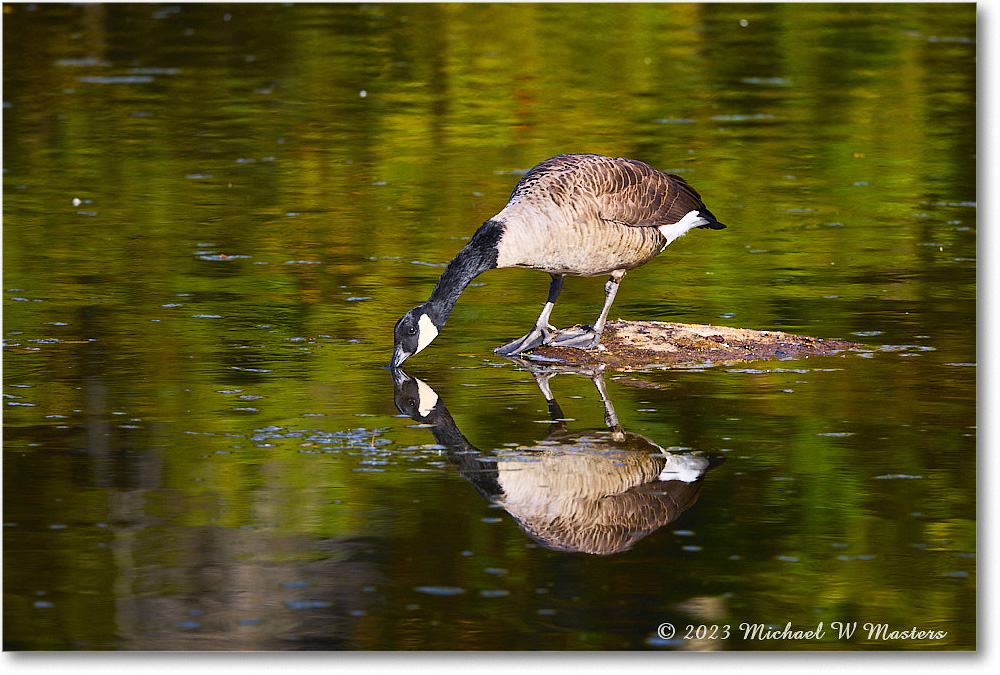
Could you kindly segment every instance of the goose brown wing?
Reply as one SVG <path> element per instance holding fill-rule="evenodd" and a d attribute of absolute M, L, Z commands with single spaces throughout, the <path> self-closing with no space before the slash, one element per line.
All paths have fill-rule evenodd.
<path fill-rule="evenodd" d="M 559 155 L 541 162 L 526 173 L 518 183 L 511 196 L 511 203 L 540 200 L 550 201 L 560 208 L 568 207 L 593 209 L 601 220 L 616 222 L 635 227 L 656 227 L 677 222 L 690 211 L 696 209 L 714 221 L 714 216 L 706 209 L 697 191 L 681 177 L 661 172 L 644 163 L 630 159 L 581 153 Z"/>
<path fill-rule="evenodd" d="M 595 196 L 602 219 L 637 227 L 653 227 L 679 222 L 689 211 L 698 210 L 704 215 L 711 217 L 701 200 L 699 193 L 679 176 L 661 172 L 641 162 L 622 158 L 605 158 L 609 160 L 593 166 L 595 173 Z"/>

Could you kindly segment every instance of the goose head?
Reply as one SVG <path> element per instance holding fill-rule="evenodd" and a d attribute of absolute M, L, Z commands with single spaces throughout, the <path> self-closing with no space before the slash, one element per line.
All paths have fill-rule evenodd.
<path fill-rule="evenodd" d="M 438 336 L 439 328 L 431 318 L 426 303 L 405 313 L 396 324 L 394 330 L 394 338 L 395 344 L 390 366 L 394 368 L 398 367 L 407 359 L 427 347 Z"/>

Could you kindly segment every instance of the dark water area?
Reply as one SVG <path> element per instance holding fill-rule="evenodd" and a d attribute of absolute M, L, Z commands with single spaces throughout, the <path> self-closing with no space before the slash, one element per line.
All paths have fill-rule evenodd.
<path fill-rule="evenodd" d="M 350 4 L 3 5 L 3 637 L 6 650 L 970 650 L 976 648 L 976 5 L 893 4 Z M 634 372 L 554 372 L 501 358 L 491 351 L 532 326 L 550 281 L 542 273 L 504 268 L 477 277 L 434 344 L 391 374 L 392 327 L 403 312 L 426 299 L 444 267 L 481 223 L 500 211 L 521 174 L 541 160 L 565 151 L 632 157 L 690 180 L 728 230 L 694 230 L 623 281 L 610 318 L 715 324 L 856 341 L 863 350 L 827 357 Z M 605 280 L 569 278 L 552 319 L 560 327 L 594 319 Z M 789 625 L 801 635 L 766 638 Z"/>

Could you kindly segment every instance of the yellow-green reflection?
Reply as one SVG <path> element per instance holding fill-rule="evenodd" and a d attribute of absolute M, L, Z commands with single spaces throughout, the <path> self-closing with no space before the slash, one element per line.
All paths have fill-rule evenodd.
<path fill-rule="evenodd" d="M 975 645 L 975 5 L 415 4 L 380 5 L 4 5 L 4 642 L 9 649 L 503 649 L 719 648 L 724 649 L 969 649 Z M 533 547 L 518 526 L 473 491 L 422 429 L 397 414 L 387 363 L 395 319 L 429 293 L 442 267 L 482 221 L 499 211 L 522 170 L 566 150 L 630 156 L 691 179 L 729 229 L 712 238 L 686 238 L 632 276 L 615 301 L 614 316 L 735 325 L 857 340 L 873 346 L 871 355 L 692 372 L 605 375 L 623 427 L 661 444 L 726 455 L 677 534 L 669 524 L 614 557 L 590 557 Z M 484 452 L 535 442 L 548 415 L 532 378 L 489 352 L 532 323 L 549 283 L 545 275 L 506 269 L 485 274 L 464 294 L 445 332 L 411 367 L 445 399 L 459 429 Z M 847 643 L 658 642 L 658 623 L 757 621 L 806 625 L 819 620 L 882 621 L 950 631 L 943 642 Z M 564 411 L 586 430 L 602 427 L 604 407 L 587 379 L 553 384 Z M 570 280 L 553 320 L 562 326 L 593 316 L 602 280 Z"/>

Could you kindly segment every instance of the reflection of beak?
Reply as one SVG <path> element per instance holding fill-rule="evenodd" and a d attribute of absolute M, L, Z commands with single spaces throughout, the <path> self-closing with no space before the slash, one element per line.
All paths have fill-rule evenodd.
<path fill-rule="evenodd" d="M 404 371 L 402 369 L 393 367 L 391 369 L 391 373 L 394 383 L 395 387 L 399 387 L 407 382 L 411 381 L 411 377 Z"/>
<path fill-rule="evenodd" d="M 405 351 L 401 346 L 396 346 L 390 363 L 390 367 L 394 368 L 398 367 L 408 358 L 413 354 Z"/>

